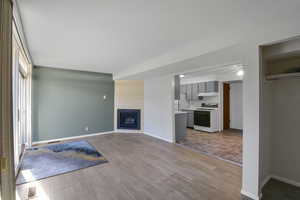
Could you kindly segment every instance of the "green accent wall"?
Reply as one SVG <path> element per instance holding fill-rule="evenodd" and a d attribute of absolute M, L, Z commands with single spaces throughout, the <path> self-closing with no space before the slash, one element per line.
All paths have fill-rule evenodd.
<path fill-rule="evenodd" d="M 108 131 L 112 131 L 114 122 L 114 82 L 112 78 L 112 74 L 108 74 L 88 72 L 41 67 L 34 67 L 33 71 L 32 92 L 32 141 L 38 141 L 83 135 Z"/>

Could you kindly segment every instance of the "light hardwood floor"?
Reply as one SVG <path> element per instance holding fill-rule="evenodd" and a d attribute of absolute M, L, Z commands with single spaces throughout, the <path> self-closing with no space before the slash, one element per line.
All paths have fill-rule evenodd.
<path fill-rule="evenodd" d="M 241 178 L 241 168 L 226 162 L 194 152 L 175 144 L 171 144 L 142 134 L 126 133 L 114 133 L 105 135 L 90 137 L 86 138 L 92 145 L 108 159 L 109 163 L 100 165 L 45 179 L 32 183 L 17 186 L 17 192 L 20 199 L 26 199 L 28 188 L 35 186 L 37 189 L 37 198 L 33 199 L 54 200 L 145 200 L 240 200 Z"/>

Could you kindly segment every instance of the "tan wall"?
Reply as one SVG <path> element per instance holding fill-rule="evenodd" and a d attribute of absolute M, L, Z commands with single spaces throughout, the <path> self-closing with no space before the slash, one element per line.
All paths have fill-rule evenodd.
<path fill-rule="evenodd" d="M 141 129 L 143 132 L 144 128 L 144 81 L 142 80 L 116 80 L 115 83 L 115 114 L 114 123 L 115 131 L 117 128 L 117 110 L 118 108 L 125 109 L 141 109 Z"/>

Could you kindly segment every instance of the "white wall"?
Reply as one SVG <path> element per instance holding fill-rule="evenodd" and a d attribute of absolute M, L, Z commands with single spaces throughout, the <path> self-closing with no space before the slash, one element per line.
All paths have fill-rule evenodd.
<path fill-rule="evenodd" d="M 260 78 L 261 74 L 260 67 L 259 53 L 258 46 L 252 45 L 247 47 L 243 53 L 243 59 L 246 64 L 243 84 L 243 112 L 244 110 L 243 119 L 243 171 L 242 190 L 242 194 L 252 198 L 253 199 L 258 200 L 260 195 L 260 168 L 261 170 L 260 161 L 260 129 L 261 131 L 260 119 L 261 115 L 260 110 L 260 86 L 261 88 Z"/>
<path fill-rule="evenodd" d="M 263 40 L 250 43 L 251 42 L 233 46 L 211 53 L 196 57 L 190 60 L 163 67 L 157 70 L 153 70 L 142 73 L 132 74 L 130 78 L 152 77 L 160 75 L 173 74 L 172 75 L 190 72 L 198 68 L 210 66 L 211 68 L 228 66 L 228 65 L 236 63 L 243 64 L 245 73 L 243 81 L 243 109 L 244 113 L 243 118 L 243 167 L 242 194 L 250 197 L 253 199 L 259 199 L 261 182 L 265 176 L 264 172 L 265 160 L 267 160 L 263 154 L 267 155 L 263 139 L 265 128 L 261 123 L 264 105 L 262 101 L 261 90 L 261 73 L 259 51 L 259 44 L 269 43 L 273 40 L 278 40 L 292 33 L 282 32 L 278 34 L 269 35 Z M 165 127 L 164 123 L 169 123 L 169 119 L 173 116 L 172 112 L 168 111 L 170 116 L 164 116 L 164 122 L 155 122 L 156 125 L 160 123 L 162 127 Z M 163 108 L 160 106 L 160 102 L 156 100 L 156 104 L 161 108 L 160 112 L 164 112 L 169 107 Z M 154 97 L 145 95 L 145 102 Z M 163 87 L 162 84 L 170 85 L 170 80 L 161 84 L 159 87 Z M 164 132 L 166 133 L 159 132 L 170 137 L 170 133 Z M 197 63 L 197 66 L 193 65 L 189 65 L 189 63 Z M 146 107 L 145 110 L 145 122 L 147 121 L 146 116 Z M 174 102 L 172 97 L 169 102 Z M 150 109 L 149 112 L 153 113 Z"/>
<path fill-rule="evenodd" d="M 243 77 L 237 75 L 236 71 L 243 69 L 243 66 L 238 66 L 233 69 L 232 70 L 233 66 L 227 66 L 223 67 L 217 67 L 221 69 L 220 70 L 216 69 L 212 72 L 208 72 L 210 73 L 206 75 L 201 75 L 194 77 L 189 77 L 189 74 L 195 74 L 193 73 L 200 74 L 201 74 L 201 71 L 197 72 L 193 72 L 186 74 L 187 77 L 181 79 L 181 84 L 189 84 L 202 82 L 215 81 L 225 82 L 226 81 L 242 81 L 242 79 Z"/>
<path fill-rule="evenodd" d="M 300 139 L 300 135 L 299 133 L 300 127 L 299 118 L 300 108 L 299 104 L 300 100 L 300 79 L 289 79 L 287 80 L 281 80 L 273 81 L 271 86 L 272 96 L 272 108 L 271 137 L 272 144 L 271 151 L 272 152 L 271 157 L 272 158 L 271 165 L 271 174 L 277 176 L 296 182 L 300 183 L 300 175 L 299 171 L 300 167 L 300 147 L 299 143 Z"/>
<path fill-rule="evenodd" d="M 172 88 L 172 78 L 161 78 L 149 79 L 149 77 L 154 77 L 173 74 L 172 75 L 184 73 L 205 67 L 210 66 L 211 68 L 222 67 L 235 64 L 243 64 L 245 73 L 243 83 L 243 108 L 244 112 L 243 119 L 244 123 L 243 132 L 243 176 L 241 193 L 254 199 L 259 199 L 260 191 L 260 171 L 261 167 L 260 162 L 260 116 L 260 66 L 258 45 L 256 44 L 242 44 L 229 47 L 218 51 L 203 55 L 181 63 L 177 63 L 173 66 L 169 66 L 163 67 L 158 70 L 153 70 L 133 75 L 127 78 L 143 78 L 149 80 L 145 80 L 145 132 L 148 132 L 157 137 L 167 140 L 171 140 L 173 132 L 172 129 L 173 125 L 170 119 L 174 118 L 172 110 L 170 108 L 174 109 L 174 98 L 171 97 L 173 93 L 169 93 Z M 189 63 L 197 63 L 197 66 L 185 64 L 185 62 Z"/>
<path fill-rule="evenodd" d="M 235 83 L 230 83 L 230 128 L 237 129 L 243 129 L 243 86 L 242 82 L 233 82 Z"/>
<path fill-rule="evenodd" d="M 174 76 L 166 76 L 164 77 L 158 77 L 150 79 L 146 79 L 144 82 L 144 116 L 145 121 L 144 122 L 144 133 L 160 139 L 170 142 L 174 142 L 174 81 Z"/>
<path fill-rule="evenodd" d="M 273 111 L 272 110 L 272 99 L 271 82 L 264 82 L 262 85 L 262 116 L 261 120 L 262 126 L 261 141 L 260 139 L 261 147 L 261 178 L 260 180 L 262 188 L 271 175 L 271 149 L 272 129 L 271 131 L 272 115 Z"/>
<path fill-rule="evenodd" d="M 186 77 L 181 79 L 181 85 L 190 84 L 202 82 L 215 81 L 217 80 L 217 76 L 214 74 L 210 74 L 212 75 L 208 75 L 196 77 Z M 188 76 L 187 74 L 186 76 Z"/>
<path fill-rule="evenodd" d="M 114 110 L 115 108 L 114 115 L 114 128 L 116 131 L 117 127 L 117 109 L 140 109 L 141 111 L 141 131 L 145 130 L 144 129 L 144 81 L 142 80 L 116 80 L 115 83 L 115 89 Z"/>

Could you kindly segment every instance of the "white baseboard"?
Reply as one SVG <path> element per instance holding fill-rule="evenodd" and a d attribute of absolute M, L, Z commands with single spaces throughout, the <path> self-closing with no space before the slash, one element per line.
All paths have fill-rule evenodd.
<path fill-rule="evenodd" d="M 263 188 L 270 179 L 274 179 L 285 183 L 299 187 L 300 187 L 300 182 L 299 182 L 286 178 L 272 174 L 268 176 L 262 181 L 261 185 L 261 189 Z"/>
<path fill-rule="evenodd" d="M 158 139 L 171 143 L 174 143 L 174 141 L 164 138 L 161 137 L 148 132 L 144 132 L 144 134 Z"/>
<path fill-rule="evenodd" d="M 95 136 L 107 134 L 116 133 L 139 133 L 151 136 L 156 138 L 170 143 L 174 143 L 173 141 L 157 136 L 153 134 L 144 132 L 140 130 L 126 130 L 120 129 L 122 130 L 117 129 L 113 131 L 103 132 L 95 133 L 84 135 L 68 137 L 53 139 L 49 140 L 45 140 L 34 142 L 31 144 L 34 145 L 44 144 L 46 143 L 58 141 L 62 141 L 66 140 L 77 139 L 82 138 Z"/>
<path fill-rule="evenodd" d="M 270 179 L 274 179 L 288 184 L 298 187 L 300 187 L 300 182 L 294 181 L 295 180 L 290 180 L 290 179 L 278 176 L 273 174 L 274 175 L 270 175 L 268 176 L 262 181 L 260 190 L 262 190 L 263 187 L 267 184 Z"/>
<path fill-rule="evenodd" d="M 300 187 L 300 182 L 299 182 L 286 178 L 275 175 L 272 175 L 271 178 L 272 178 L 285 183 L 298 187 Z"/>
<path fill-rule="evenodd" d="M 45 140 L 34 142 L 31 144 L 34 145 L 42 144 L 46 143 L 58 141 L 62 141 L 66 140 L 75 139 L 88 137 L 101 135 L 115 133 L 114 131 L 106 131 L 108 132 L 103 132 L 95 133 L 84 135 L 76 136 L 68 137 L 53 139 L 49 140 Z"/>
<path fill-rule="evenodd" d="M 268 182 L 272 177 L 272 175 L 268 175 L 262 182 L 260 188 L 261 191 L 262 189 Z"/>
<path fill-rule="evenodd" d="M 136 130 L 122 129 L 115 129 L 114 132 L 123 133 L 143 133 L 143 131 L 141 130 Z"/>
<path fill-rule="evenodd" d="M 256 195 L 253 194 L 246 191 L 242 189 L 241 192 L 241 194 L 254 200 L 260 200 L 261 196 L 260 194 L 260 196 Z"/>
<path fill-rule="evenodd" d="M 260 186 L 260 199 L 261 199 L 263 195 L 262 192 L 263 187 L 268 183 L 271 178 L 272 180 L 272 175 L 268 175 L 262 182 Z"/>

